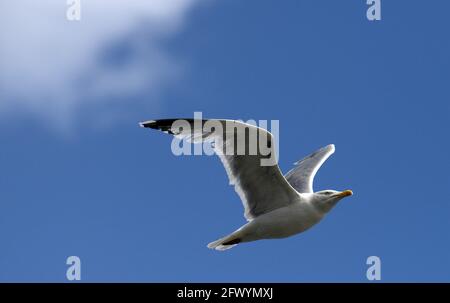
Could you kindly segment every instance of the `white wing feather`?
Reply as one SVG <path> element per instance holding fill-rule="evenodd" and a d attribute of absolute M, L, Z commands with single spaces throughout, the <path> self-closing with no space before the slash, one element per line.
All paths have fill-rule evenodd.
<path fill-rule="evenodd" d="M 285 177 L 292 187 L 296 189 L 300 193 L 313 193 L 313 181 L 316 174 L 318 170 L 327 159 L 334 153 L 335 149 L 334 145 L 330 144 L 320 149 L 309 155 L 303 159 L 295 163 L 296 167 L 289 171 L 285 176 Z"/>
<path fill-rule="evenodd" d="M 245 136 L 245 154 L 237 155 L 235 151 L 230 156 L 227 150 L 230 146 L 234 146 L 232 142 L 227 138 L 226 133 L 229 129 L 225 127 L 225 123 L 230 123 L 237 132 L 255 131 L 262 132 L 272 143 L 272 135 L 264 129 L 238 121 L 230 120 L 204 120 L 182 119 L 191 125 L 191 129 L 187 131 L 180 131 L 180 129 L 173 129 L 172 124 L 177 120 L 173 119 L 166 119 L 141 123 L 141 126 L 157 129 L 174 135 L 178 138 L 185 139 L 192 142 L 197 143 L 200 137 L 205 141 L 214 141 L 214 149 L 221 160 L 227 173 L 231 185 L 234 185 L 235 190 L 242 201 L 245 211 L 244 216 L 249 221 L 260 215 L 291 204 L 298 200 L 299 196 L 282 174 L 278 165 L 268 166 L 261 166 L 261 159 L 267 158 L 271 155 L 263 156 L 258 150 L 256 154 L 249 153 L 249 143 L 248 136 Z M 215 131 L 211 132 L 204 132 L 203 127 L 195 129 L 193 126 L 195 121 L 203 126 L 206 121 L 220 122 L 223 127 L 224 132 L 219 134 Z"/>

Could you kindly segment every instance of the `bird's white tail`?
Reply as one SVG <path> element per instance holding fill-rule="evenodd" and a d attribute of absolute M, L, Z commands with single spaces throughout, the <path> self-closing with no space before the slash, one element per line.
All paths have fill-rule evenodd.
<path fill-rule="evenodd" d="M 207 245 L 208 248 L 222 251 L 225 250 L 229 249 L 237 245 L 237 244 L 241 242 L 241 240 L 238 236 L 237 237 L 236 232 L 227 236 L 212 242 Z"/>

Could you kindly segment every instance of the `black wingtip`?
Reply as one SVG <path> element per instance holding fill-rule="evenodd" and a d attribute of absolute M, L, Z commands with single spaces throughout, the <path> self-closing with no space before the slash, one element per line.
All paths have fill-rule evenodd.
<path fill-rule="evenodd" d="M 160 119 L 158 120 L 150 120 L 142 122 L 139 123 L 140 126 L 144 128 L 149 128 L 159 130 L 173 135 L 172 131 L 171 130 L 172 125 L 176 119 Z"/>
<path fill-rule="evenodd" d="M 242 240 L 240 238 L 236 238 L 236 239 L 231 240 L 227 242 L 222 243 L 222 245 L 226 246 L 231 245 L 235 245 L 241 242 Z"/>
<path fill-rule="evenodd" d="M 151 120 L 142 122 L 139 123 L 140 127 L 147 128 L 151 128 L 156 129 L 157 127 L 157 122 L 154 120 Z"/>

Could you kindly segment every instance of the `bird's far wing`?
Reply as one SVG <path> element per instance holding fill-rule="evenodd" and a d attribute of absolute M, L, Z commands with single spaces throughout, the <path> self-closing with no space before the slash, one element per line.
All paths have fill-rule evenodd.
<path fill-rule="evenodd" d="M 245 211 L 244 216 L 249 221 L 260 215 L 291 204 L 299 196 L 283 176 L 277 164 L 266 166 L 261 166 L 261 160 L 270 158 L 271 154 L 254 147 L 260 143 L 252 140 L 249 134 L 258 132 L 258 138 L 267 138 L 268 142 L 266 146 L 270 147 L 269 152 L 274 152 L 272 146 L 273 136 L 267 131 L 261 128 L 233 120 L 222 120 L 166 119 L 142 122 L 141 126 L 160 130 L 198 144 L 200 140 L 213 142 L 215 152 L 220 158 L 229 177 L 230 185 L 234 185 L 235 190 L 242 200 Z M 177 121 L 187 121 L 190 126 L 187 131 L 175 126 Z M 230 133 L 235 134 L 232 138 Z M 244 150 L 239 151 L 244 146 Z"/>
<path fill-rule="evenodd" d="M 300 193 L 313 193 L 313 183 L 314 177 L 319 169 L 329 156 L 333 154 L 335 150 L 334 144 L 330 144 L 320 149 L 309 155 L 303 159 L 295 163 L 296 167 L 295 167 L 286 174 L 285 177 L 292 187 L 296 189 Z"/>

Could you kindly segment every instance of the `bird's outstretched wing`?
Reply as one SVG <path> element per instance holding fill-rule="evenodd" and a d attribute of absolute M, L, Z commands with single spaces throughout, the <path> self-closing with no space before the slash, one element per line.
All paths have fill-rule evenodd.
<path fill-rule="evenodd" d="M 291 185 L 294 188 L 300 193 L 313 193 L 313 183 L 314 177 L 318 170 L 328 157 L 334 153 L 335 149 L 334 145 L 330 144 L 320 149 L 309 155 L 303 159 L 295 163 L 296 167 L 289 171 L 285 176 L 287 180 Z"/>
<path fill-rule="evenodd" d="M 219 156 L 229 177 L 230 185 L 234 185 L 235 190 L 241 198 L 245 211 L 244 216 L 249 221 L 260 215 L 291 204 L 299 195 L 287 181 L 282 174 L 277 164 L 266 166 L 261 165 L 261 160 L 270 158 L 271 154 L 264 152 L 258 148 L 254 148 L 257 143 L 248 134 L 257 132 L 259 138 L 268 138 L 266 147 L 270 147 L 269 151 L 274 152 L 272 145 L 273 138 L 269 132 L 261 128 L 238 121 L 232 120 L 165 119 L 142 122 L 141 126 L 163 131 L 194 143 L 205 142 L 212 142 L 215 153 Z M 235 135 L 230 137 L 230 132 Z"/>

